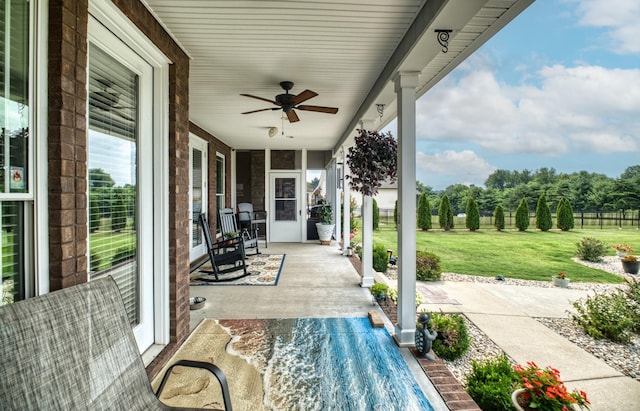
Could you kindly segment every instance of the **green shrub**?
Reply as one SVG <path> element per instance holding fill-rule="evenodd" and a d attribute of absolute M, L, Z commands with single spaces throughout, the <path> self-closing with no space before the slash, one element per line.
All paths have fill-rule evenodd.
<path fill-rule="evenodd" d="M 476 202 L 473 198 L 469 198 L 467 202 L 466 209 L 466 216 L 465 223 L 466 227 L 471 231 L 475 231 L 480 228 L 480 216 L 478 206 Z"/>
<path fill-rule="evenodd" d="M 374 230 L 378 230 L 379 228 L 379 222 L 380 218 L 379 214 L 379 210 L 376 199 L 374 199 L 376 198 L 372 199 L 372 229 Z"/>
<path fill-rule="evenodd" d="M 606 252 L 605 245 L 601 241 L 594 238 L 588 237 L 584 237 L 581 242 L 577 243 L 577 257 L 583 260 L 593 262 L 599 262 L 601 258 Z"/>
<path fill-rule="evenodd" d="M 545 194 L 541 194 L 538 201 L 536 209 L 536 228 L 537 228 L 544 232 L 549 231 L 553 226 L 551 214 L 549 207 L 547 203 Z"/>
<path fill-rule="evenodd" d="M 556 210 L 557 218 L 557 227 L 563 231 L 568 231 L 574 227 L 574 217 L 571 205 L 565 198 L 561 198 Z"/>
<path fill-rule="evenodd" d="M 499 232 L 505 228 L 505 218 L 504 211 L 502 207 L 503 206 L 498 205 L 495 210 L 494 213 L 494 225 Z"/>
<path fill-rule="evenodd" d="M 116 232 L 119 232 L 125 228 L 126 224 L 126 219 L 127 215 L 125 203 L 122 195 L 117 193 L 114 201 L 111 216 L 111 229 Z"/>
<path fill-rule="evenodd" d="M 416 279 L 420 281 L 437 281 L 441 279 L 441 271 L 442 273 L 439 257 L 434 253 L 426 251 L 416 251 Z"/>
<path fill-rule="evenodd" d="M 102 258 L 100 254 L 93 250 L 91 250 L 90 253 L 90 271 L 95 271 L 99 270 L 102 263 Z"/>
<path fill-rule="evenodd" d="M 478 405 L 482 410 L 503 411 L 512 411 L 511 393 L 519 381 L 518 377 L 506 355 L 503 355 L 494 359 L 488 359 L 481 362 L 472 360 L 472 369 L 467 378 L 466 391 Z"/>
<path fill-rule="evenodd" d="M 430 204 L 427 198 L 425 193 L 422 193 L 419 198 L 418 204 L 417 215 L 417 225 L 420 230 L 426 231 L 432 228 L 431 213 Z"/>
<path fill-rule="evenodd" d="M 464 318 L 459 314 L 455 314 L 431 313 L 430 331 L 437 331 L 438 334 L 436 339 L 433 343 L 432 349 L 441 359 L 454 360 L 462 356 L 467 350 L 470 344 L 470 340 Z"/>
<path fill-rule="evenodd" d="M 630 307 L 630 313 L 633 318 L 633 331 L 640 334 L 640 282 L 636 281 L 629 283 L 629 288 L 625 293 L 629 303 Z"/>
<path fill-rule="evenodd" d="M 398 201 L 396 200 L 394 204 L 394 210 L 393 217 L 394 223 L 397 229 L 398 221 Z"/>
<path fill-rule="evenodd" d="M 528 206 L 524 197 L 519 204 L 516 210 L 515 219 L 515 224 L 519 231 L 526 231 L 529 225 L 529 211 Z"/>
<path fill-rule="evenodd" d="M 373 249 L 373 269 L 378 272 L 386 272 L 388 264 L 388 256 L 386 247 L 382 244 L 374 244 Z"/>
<path fill-rule="evenodd" d="M 450 201 L 446 193 L 442 197 L 438 211 L 440 229 L 441 228 L 446 231 L 449 231 L 454 228 L 453 217 L 453 211 L 451 207 Z"/>
<path fill-rule="evenodd" d="M 606 294 L 597 294 L 589 297 L 585 300 L 576 300 L 572 304 L 576 310 L 576 314 L 572 314 L 572 318 L 575 323 L 584 329 L 586 333 L 597 339 L 606 338 L 614 342 L 627 343 L 630 341 L 630 332 L 634 326 L 634 321 L 635 315 L 631 301 L 621 292 Z"/>
<path fill-rule="evenodd" d="M 129 259 L 135 256 L 136 252 L 134 248 L 132 247 L 126 247 L 126 246 L 120 248 L 116 250 L 116 252 L 112 258 L 111 263 L 112 266 L 116 265 Z"/>

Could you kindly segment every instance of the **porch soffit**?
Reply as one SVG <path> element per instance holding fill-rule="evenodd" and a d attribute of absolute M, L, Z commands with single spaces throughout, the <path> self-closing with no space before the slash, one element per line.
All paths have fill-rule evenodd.
<path fill-rule="evenodd" d="M 341 2 L 334 0 L 314 0 L 270 1 L 144 0 L 148 8 L 190 56 L 190 120 L 235 149 L 292 149 L 335 150 L 344 142 L 348 147 L 361 118 L 376 119 L 376 127 L 380 129 L 397 115 L 392 79 L 400 71 L 419 71 L 421 75 L 417 95 L 422 95 L 529 5 L 533 0 L 385 0 Z M 293 95 L 309 88 L 319 94 L 304 104 L 338 107 L 340 111 L 335 115 L 298 110 L 299 122 L 293 124 L 281 119 L 283 111 L 268 111 L 245 115 L 241 112 L 274 107 L 269 103 L 239 95 L 244 93 L 272 99 L 283 91 L 278 84 L 284 80 L 294 81 Z M 448 52 L 444 54 L 436 38 L 435 29 L 452 29 Z M 278 127 L 278 133 L 270 139 L 268 132 L 269 127 Z M 386 104 L 382 120 L 375 105 Z"/>

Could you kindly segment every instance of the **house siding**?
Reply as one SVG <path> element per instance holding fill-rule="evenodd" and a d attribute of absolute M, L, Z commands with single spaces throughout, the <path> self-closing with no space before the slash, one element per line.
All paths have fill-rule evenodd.
<path fill-rule="evenodd" d="M 49 96 L 48 121 L 48 146 L 49 256 L 50 290 L 57 290 L 87 281 L 87 236 L 88 230 L 87 197 L 87 84 L 88 0 L 49 0 L 48 57 L 48 92 Z M 189 242 L 190 224 L 187 205 L 189 200 L 189 115 L 188 107 L 189 91 L 188 81 L 189 59 L 139 0 L 113 0 L 114 4 L 165 54 L 172 63 L 169 68 L 169 145 L 169 228 L 169 278 L 170 343 L 147 368 L 148 375 L 154 376 L 189 334 Z"/>

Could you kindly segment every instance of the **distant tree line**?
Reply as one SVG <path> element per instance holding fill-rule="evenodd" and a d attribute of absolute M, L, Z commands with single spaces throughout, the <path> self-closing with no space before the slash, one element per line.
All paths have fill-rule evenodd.
<path fill-rule="evenodd" d="M 498 206 L 503 210 L 517 210 L 524 199 L 528 210 L 533 210 L 540 197 L 545 195 L 545 201 L 551 212 L 559 213 L 558 207 L 563 198 L 570 205 L 571 211 L 600 212 L 621 212 L 640 209 L 640 165 L 629 166 L 617 179 L 601 174 L 584 171 L 569 174 L 559 173 L 553 168 L 541 168 L 535 171 L 525 170 L 519 171 L 497 170 L 486 179 L 485 188 L 472 185 L 454 184 L 441 191 L 436 191 L 418 181 L 417 186 L 420 193 L 425 195 L 425 199 L 430 206 L 432 215 L 439 215 L 439 208 L 446 205 L 440 204 L 444 198 L 448 204 L 451 215 L 466 213 L 469 208 L 474 211 L 476 206 L 481 216 L 492 216 Z M 563 219 L 567 219 L 567 211 L 564 211 Z M 449 223 L 447 218 L 443 223 L 447 225 Z M 473 203 L 469 204 L 471 198 Z"/>

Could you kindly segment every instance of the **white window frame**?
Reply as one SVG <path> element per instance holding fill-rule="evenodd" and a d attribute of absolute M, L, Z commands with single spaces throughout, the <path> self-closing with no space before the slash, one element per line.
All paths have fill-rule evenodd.
<path fill-rule="evenodd" d="M 154 274 L 153 278 L 154 332 L 154 344 L 143 356 L 146 364 L 170 341 L 169 282 L 169 213 L 168 173 L 169 167 L 168 151 L 169 77 L 169 67 L 170 61 L 113 3 L 96 0 L 89 0 L 89 14 L 137 53 L 153 67 L 153 133 L 154 137 L 153 146 L 153 227 L 155 227 L 153 245 Z M 89 30 L 90 36 L 92 31 L 90 22 Z"/>
<path fill-rule="evenodd" d="M 226 177 L 226 159 L 225 155 L 219 152 L 216 152 L 216 192 L 215 196 L 216 200 L 216 207 L 218 207 L 218 197 L 222 196 L 222 207 L 226 207 L 225 195 L 226 195 L 225 185 Z M 222 168 L 223 172 L 222 179 L 222 193 L 218 193 L 218 182 L 220 178 L 217 172 L 217 162 L 219 158 L 222 159 Z"/>

